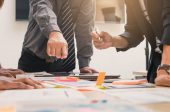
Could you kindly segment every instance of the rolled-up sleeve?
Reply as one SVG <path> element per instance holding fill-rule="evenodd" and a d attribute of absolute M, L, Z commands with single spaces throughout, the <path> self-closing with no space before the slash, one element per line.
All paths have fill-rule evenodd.
<path fill-rule="evenodd" d="M 57 23 L 57 17 L 55 13 L 53 11 L 53 6 L 51 1 L 53 0 L 29 0 L 30 4 L 30 12 L 32 16 L 35 20 L 39 26 L 40 28 L 40 29 L 44 35 L 48 38 L 50 33 L 54 31 L 59 31 L 60 33 L 60 29 Z"/>
<path fill-rule="evenodd" d="M 76 20 L 75 34 L 77 42 L 77 55 L 79 62 L 79 68 L 81 68 L 89 66 L 89 65 L 91 58 L 92 54 L 93 56 L 93 51 L 92 42 L 91 33 L 94 27 L 95 15 L 95 0 L 83 0 L 80 7 L 80 11 L 79 12 L 77 22 Z"/>
<path fill-rule="evenodd" d="M 132 8 L 129 8 L 128 4 L 126 9 L 127 15 L 127 22 L 125 26 L 125 31 L 124 33 L 120 35 L 122 37 L 128 41 L 128 47 L 126 48 L 118 48 L 117 51 L 125 51 L 131 48 L 135 47 L 140 44 L 143 40 L 144 39 L 143 35 L 140 30 L 136 21 L 136 19 L 131 9 Z"/>
<path fill-rule="evenodd" d="M 168 0 L 163 0 L 163 8 L 162 12 L 163 20 L 163 31 L 162 44 L 165 45 L 170 45 L 170 1 Z"/>

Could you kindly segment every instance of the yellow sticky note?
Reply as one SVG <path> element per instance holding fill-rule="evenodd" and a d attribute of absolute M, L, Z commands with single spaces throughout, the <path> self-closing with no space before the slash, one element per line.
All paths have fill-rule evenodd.
<path fill-rule="evenodd" d="M 5 107 L 0 107 L 0 112 L 16 112 L 16 110 L 15 106 L 3 106 Z"/>
<path fill-rule="evenodd" d="M 102 85 L 104 82 L 106 73 L 104 72 L 100 72 L 96 82 L 96 86 L 102 86 Z"/>

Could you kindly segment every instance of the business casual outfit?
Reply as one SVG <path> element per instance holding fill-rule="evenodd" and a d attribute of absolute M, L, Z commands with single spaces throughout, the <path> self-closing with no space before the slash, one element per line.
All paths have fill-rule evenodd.
<path fill-rule="evenodd" d="M 94 27 L 95 9 L 95 0 L 29 0 L 30 7 L 29 22 L 28 28 L 25 37 L 21 57 L 19 60 L 18 67 L 19 68 L 27 72 L 38 72 L 42 71 L 53 72 L 67 72 L 72 71 L 75 67 L 75 52 L 74 37 L 76 38 L 77 52 L 77 56 L 79 63 L 79 68 L 88 67 L 93 53 L 92 44 L 91 33 Z M 69 53 L 68 58 L 64 60 L 58 59 L 55 57 L 49 57 L 46 52 L 47 50 L 47 45 L 49 33 L 54 31 L 57 31 L 62 33 L 68 44 L 68 49 Z"/>
<path fill-rule="evenodd" d="M 150 65 L 148 72 L 148 81 L 152 83 L 154 83 L 154 81 L 156 77 L 156 73 L 158 65 L 160 65 L 162 57 L 163 44 L 164 45 L 170 45 L 170 1 L 168 0 L 125 0 L 125 1 L 127 8 L 127 23 L 125 26 L 125 31 L 121 36 L 125 38 L 129 43 L 128 47 L 124 49 L 116 49 L 119 51 L 125 51 L 138 45 L 143 41 L 145 37 L 149 42 L 151 46 L 151 50 Z"/>

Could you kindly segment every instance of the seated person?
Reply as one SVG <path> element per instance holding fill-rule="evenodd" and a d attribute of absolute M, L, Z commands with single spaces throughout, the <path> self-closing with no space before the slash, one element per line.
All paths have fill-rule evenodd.
<path fill-rule="evenodd" d="M 3 68 L 0 64 L 0 76 L 12 77 L 16 77 L 17 74 L 23 74 L 24 72 L 24 71 L 17 69 L 9 69 Z"/>
<path fill-rule="evenodd" d="M 37 89 L 44 88 L 43 84 L 42 86 L 40 82 L 36 81 L 33 80 L 29 78 L 25 78 L 19 79 L 11 78 L 3 76 L 0 76 L 0 90 L 4 90 L 15 89 Z"/>
<path fill-rule="evenodd" d="M 0 66 L 0 90 L 15 89 L 34 89 L 43 88 L 43 84 L 42 86 L 41 83 L 37 81 L 35 81 L 29 78 L 25 78 L 16 80 L 14 77 L 18 74 L 20 74 L 24 73 L 23 71 L 16 69 L 5 69 Z M 1 8 L 4 2 L 4 0 L 0 0 L 0 8 Z"/>

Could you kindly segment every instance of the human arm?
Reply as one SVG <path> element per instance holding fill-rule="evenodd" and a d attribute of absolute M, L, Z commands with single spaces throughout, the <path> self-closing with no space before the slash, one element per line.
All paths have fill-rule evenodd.
<path fill-rule="evenodd" d="M 161 65 L 166 64 L 166 65 L 170 65 L 170 4 L 169 0 L 165 0 L 161 1 L 163 2 L 162 18 L 163 22 L 163 35 L 162 39 L 163 49 L 162 60 Z M 158 70 L 157 73 L 157 77 L 155 81 L 156 85 L 161 86 L 169 86 L 170 88 L 170 75 L 164 70 Z"/>
<path fill-rule="evenodd" d="M 40 29 L 40 30 L 44 36 L 48 39 L 47 46 L 47 51 L 46 51 L 49 56 L 53 56 L 59 58 L 59 59 L 63 59 L 67 57 L 67 51 L 68 53 L 67 47 L 67 43 L 63 37 L 63 36 L 57 23 L 57 16 L 54 12 L 53 9 L 56 7 L 53 7 L 58 5 L 54 3 L 54 0 L 29 0 L 30 4 L 30 15 L 32 15 L 31 17 L 36 21 Z"/>
<path fill-rule="evenodd" d="M 127 22 L 125 26 L 125 32 L 122 34 L 118 36 L 112 36 L 105 32 L 101 32 L 101 35 L 99 32 L 98 34 L 95 32 L 92 33 L 93 38 L 94 42 L 95 47 L 96 46 L 99 46 L 98 49 L 103 49 L 111 47 L 113 47 L 117 48 L 118 51 L 125 51 L 129 49 L 130 48 L 135 47 L 141 43 L 139 42 L 142 42 L 144 38 L 142 33 L 141 32 L 139 27 L 138 24 L 137 20 L 132 9 L 129 5 L 130 4 L 126 4 L 127 8 L 126 7 L 127 15 Z"/>
<path fill-rule="evenodd" d="M 96 70 L 89 67 L 90 61 L 91 61 L 91 57 L 93 54 L 92 42 L 91 33 L 94 27 L 95 17 L 95 0 L 82 0 L 82 1 L 78 15 L 77 15 L 78 17 L 76 22 L 75 33 L 77 44 L 77 55 L 79 63 L 79 66 L 80 72 L 86 72 L 90 73 L 97 72 Z"/>
<path fill-rule="evenodd" d="M 16 75 L 21 74 L 25 73 L 24 72 L 24 71 L 17 69 L 9 69 L 1 68 L 0 71 L 0 76 L 12 77 L 16 77 Z"/>
<path fill-rule="evenodd" d="M 11 78 L 0 76 L 0 90 L 4 90 L 15 89 L 37 89 L 44 88 L 43 84 L 42 86 L 40 82 L 32 80 L 33 79 L 27 78 L 17 79 Z"/>

